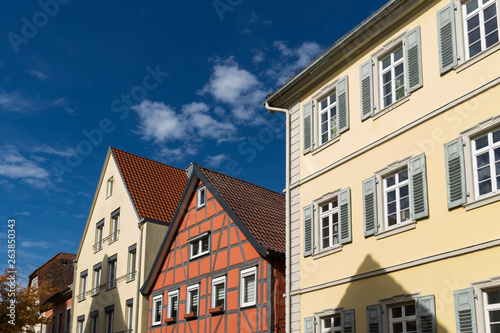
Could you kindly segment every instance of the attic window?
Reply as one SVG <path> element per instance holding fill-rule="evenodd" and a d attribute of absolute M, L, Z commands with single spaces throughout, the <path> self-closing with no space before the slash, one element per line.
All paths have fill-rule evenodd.
<path fill-rule="evenodd" d="M 199 257 L 208 253 L 209 252 L 210 244 L 210 232 L 206 232 L 199 235 L 188 240 L 190 244 L 190 259 L 193 259 Z"/>
<path fill-rule="evenodd" d="M 113 185 L 114 181 L 113 177 L 112 177 L 108 179 L 107 183 L 107 187 L 106 198 L 107 198 L 111 196 L 113 191 Z"/>
<path fill-rule="evenodd" d="M 197 192 L 197 207 L 200 208 L 205 206 L 206 204 L 206 187 L 202 186 L 204 187 L 199 188 Z"/>

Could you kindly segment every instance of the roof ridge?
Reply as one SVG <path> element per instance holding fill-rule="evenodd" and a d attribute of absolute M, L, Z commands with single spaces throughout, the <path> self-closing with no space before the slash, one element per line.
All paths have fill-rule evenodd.
<path fill-rule="evenodd" d="M 38 271 L 43 267 L 49 263 L 51 261 L 57 257 L 57 256 L 66 254 L 67 255 L 71 255 L 75 257 L 76 260 L 76 254 L 64 252 L 59 252 L 53 256 L 48 260 L 40 266 L 33 271 L 28 277 L 29 277 Z"/>
<path fill-rule="evenodd" d="M 161 165 L 165 166 L 182 171 L 186 171 L 184 169 L 178 168 L 171 165 L 154 160 L 150 158 L 145 157 L 135 154 L 110 146 L 109 148 L 113 151 L 115 151 L 115 150 L 125 154 L 134 156 L 135 157 L 153 162 Z"/>

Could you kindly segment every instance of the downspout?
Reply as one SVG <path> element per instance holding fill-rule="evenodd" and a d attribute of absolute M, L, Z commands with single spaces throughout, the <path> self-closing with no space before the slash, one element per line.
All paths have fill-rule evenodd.
<path fill-rule="evenodd" d="M 140 274 L 141 270 L 142 252 L 143 227 L 144 227 L 145 222 L 146 222 L 144 218 L 139 221 L 138 226 L 140 230 L 139 248 L 138 255 L 137 279 L 136 296 L 135 317 L 135 328 L 133 332 L 137 333 L 138 331 L 138 325 L 139 307 L 140 303 L 139 299 L 140 295 L 139 296 L 140 290 Z"/>
<path fill-rule="evenodd" d="M 291 307 L 290 284 L 291 265 L 290 232 L 290 194 L 290 154 L 289 156 L 290 148 L 290 115 L 287 109 L 279 108 L 270 106 L 266 101 L 265 106 L 271 115 L 272 114 L 277 112 L 286 114 L 286 194 L 286 252 L 286 269 L 285 274 L 286 284 L 285 314 L 286 332 L 291 333 Z"/>
<path fill-rule="evenodd" d="M 73 278 L 72 295 L 71 315 L 71 319 L 76 318 L 75 313 L 75 306 L 78 302 L 76 301 L 75 303 L 75 290 L 77 287 L 76 279 L 77 273 L 77 259 L 73 260 L 74 272 Z M 70 331 L 72 331 L 72 321 L 70 324 Z M 76 328 L 75 326 L 75 330 L 76 332 Z"/>

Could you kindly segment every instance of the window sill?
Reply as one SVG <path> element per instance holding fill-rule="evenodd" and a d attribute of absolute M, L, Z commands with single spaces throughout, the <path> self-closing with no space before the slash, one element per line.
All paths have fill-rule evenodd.
<path fill-rule="evenodd" d="M 184 315 L 184 317 L 185 320 L 191 320 L 197 318 L 197 314 L 193 313 L 195 312 L 191 312 Z"/>
<path fill-rule="evenodd" d="M 251 302 L 253 303 L 243 304 L 240 306 L 240 309 L 243 308 L 255 307 L 256 303 L 255 302 Z"/>
<path fill-rule="evenodd" d="M 224 306 L 220 305 L 222 306 L 214 307 L 216 308 L 211 308 L 208 310 L 209 314 L 214 315 L 216 315 L 224 313 Z"/>
<path fill-rule="evenodd" d="M 416 225 L 416 221 L 409 221 L 411 222 L 406 222 L 395 227 L 393 227 L 387 230 L 382 231 L 376 234 L 376 240 L 381 239 L 410 230 L 415 229 Z"/>
<path fill-rule="evenodd" d="M 176 321 L 177 320 L 173 317 L 168 317 L 170 318 L 165 318 L 164 321 L 164 323 L 169 324 L 175 323 Z"/>
<path fill-rule="evenodd" d="M 409 101 L 411 95 L 409 94 L 407 94 L 407 95 L 397 101 L 393 103 L 381 110 L 376 112 L 372 115 L 372 120 L 376 120 L 377 119 L 396 108 L 405 103 L 408 101 Z"/>
<path fill-rule="evenodd" d="M 342 245 L 336 245 L 332 247 L 321 251 L 321 252 L 316 253 L 312 256 L 314 260 L 317 259 L 330 255 L 334 253 L 339 252 L 342 250 Z"/>
<path fill-rule="evenodd" d="M 465 204 L 464 206 L 467 212 L 468 211 L 497 201 L 500 201 L 500 192 L 496 192 L 475 200 Z"/>
<path fill-rule="evenodd" d="M 461 63 L 457 66 L 455 68 L 456 73 L 458 73 L 466 69 L 471 66 L 487 57 L 500 49 L 500 43 L 497 43 L 497 44 L 478 54 L 473 57 L 468 59 Z"/>
<path fill-rule="evenodd" d="M 325 149 L 340 140 L 340 135 L 337 135 L 337 136 L 332 139 L 331 139 L 325 143 L 320 145 L 319 147 L 315 148 L 311 151 L 312 155 L 314 155 Z"/>

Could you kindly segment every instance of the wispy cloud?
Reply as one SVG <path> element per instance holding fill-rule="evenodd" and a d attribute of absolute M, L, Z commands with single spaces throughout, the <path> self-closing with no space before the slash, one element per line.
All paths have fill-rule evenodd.
<path fill-rule="evenodd" d="M 28 69 L 27 72 L 28 74 L 37 78 L 41 80 L 42 81 L 46 80 L 49 76 L 46 74 L 42 72 L 32 69 Z"/>
<path fill-rule="evenodd" d="M 16 149 L 11 147 L 0 148 L 0 176 L 12 179 L 20 180 L 35 188 L 42 189 L 50 185 L 49 176 L 49 172 L 24 156 Z"/>
<path fill-rule="evenodd" d="M 207 156 L 205 160 L 205 165 L 206 163 L 207 167 L 216 169 L 216 168 L 220 167 L 220 166 L 224 161 L 229 160 L 229 156 L 225 154 L 219 154 L 217 155 L 211 156 Z"/>
<path fill-rule="evenodd" d="M 53 148 L 47 145 L 42 145 L 32 148 L 32 152 L 37 153 L 42 153 L 59 156 L 64 157 L 66 157 L 76 155 L 76 152 L 72 149 L 68 148 L 60 150 L 56 149 Z"/>
<path fill-rule="evenodd" d="M 254 64 L 258 64 L 262 63 L 265 59 L 266 56 L 263 50 L 257 49 L 252 49 L 251 52 L 255 54 L 254 55 L 252 59 L 252 61 Z"/>
<path fill-rule="evenodd" d="M 36 242 L 28 241 L 21 241 L 21 244 L 19 244 L 23 247 L 30 248 L 38 248 L 47 249 L 50 247 L 51 243 L 43 241 L 34 241 Z"/>
<path fill-rule="evenodd" d="M 7 92 L 3 90 L 0 90 L 0 108 L 1 108 L 7 111 L 24 113 L 32 111 L 36 111 L 56 106 L 63 107 L 68 104 L 66 98 L 59 98 L 55 100 L 49 101 L 45 101 L 38 98 L 33 98 L 24 96 L 21 92 L 17 91 Z"/>
<path fill-rule="evenodd" d="M 13 214 L 16 216 L 29 216 L 32 214 L 29 212 L 23 211 L 25 212 L 17 212 Z"/>
<path fill-rule="evenodd" d="M 183 161 L 190 158 L 194 156 L 198 153 L 197 149 L 190 144 L 186 143 L 183 147 L 179 148 L 172 148 L 164 147 L 159 150 L 156 154 L 156 158 L 160 161 L 166 163 L 170 163 L 174 162 Z"/>

